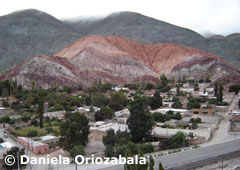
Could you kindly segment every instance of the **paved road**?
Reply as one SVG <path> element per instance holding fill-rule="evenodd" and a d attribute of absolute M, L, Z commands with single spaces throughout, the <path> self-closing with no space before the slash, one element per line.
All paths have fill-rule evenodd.
<path fill-rule="evenodd" d="M 170 155 L 160 157 L 155 159 L 155 169 L 158 169 L 157 164 L 158 166 L 160 160 L 165 168 L 168 167 L 168 168 L 181 165 L 186 163 L 190 163 L 195 161 L 213 157 L 214 156 L 223 155 L 221 154 L 231 153 L 229 152 L 240 150 L 240 139 L 236 140 L 235 140 L 228 142 L 223 143 L 196 149 L 198 150 L 192 150 L 184 152 L 172 154 Z M 108 170 L 123 170 L 123 166 L 114 166 L 116 167 L 103 168 L 101 169 Z"/>

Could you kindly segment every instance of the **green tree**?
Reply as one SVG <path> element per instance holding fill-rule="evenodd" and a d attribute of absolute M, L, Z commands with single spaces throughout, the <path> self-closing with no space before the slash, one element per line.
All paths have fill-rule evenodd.
<path fill-rule="evenodd" d="M 162 83 L 163 86 L 167 86 L 168 82 L 168 80 L 165 74 L 162 74 L 160 77 L 160 79 Z"/>
<path fill-rule="evenodd" d="M 44 106 L 44 96 L 42 91 L 39 91 L 38 98 L 38 111 L 40 122 L 40 128 L 43 128 L 43 120 Z"/>
<path fill-rule="evenodd" d="M 156 91 L 153 97 L 151 98 L 150 99 L 150 105 L 151 109 L 155 110 L 156 109 L 157 109 L 161 106 L 163 105 L 162 98 L 160 95 L 159 91 Z"/>
<path fill-rule="evenodd" d="M 154 123 L 154 121 L 151 114 L 148 112 L 144 106 L 145 106 L 144 99 L 140 98 L 139 98 L 135 100 L 130 104 L 130 116 L 127 121 L 128 126 L 132 137 L 132 140 L 135 142 L 140 142 L 142 141 L 150 138 L 150 136 Z"/>
<path fill-rule="evenodd" d="M 152 156 L 150 156 L 149 170 L 154 170 L 154 166 L 155 164 L 154 160 Z"/>
<path fill-rule="evenodd" d="M 222 85 L 223 84 L 220 84 L 219 89 L 218 98 L 218 102 L 222 103 L 223 101 L 223 89 L 224 89 Z"/>
<path fill-rule="evenodd" d="M 74 146 L 70 151 L 70 155 L 74 160 L 76 156 L 80 155 L 84 156 L 85 155 L 84 148 L 82 145 L 76 145 L 78 146 Z M 76 164 L 76 170 L 77 170 L 77 162 Z"/>
<path fill-rule="evenodd" d="M 159 162 L 159 170 L 164 170 L 163 166 L 161 162 Z"/>
<path fill-rule="evenodd" d="M 18 168 L 18 161 L 19 163 L 19 169 L 24 169 L 26 168 L 26 164 L 21 164 L 20 159 L 21 155 L 25 155 L 25 150 L 23 149 L 19 149 L 18 147 L 14 147 L 12 148 L 6 152 L 3 156 L 3 160 L 9 155 L 12 155 L 14 157 L 15 161 L 16 162 L 12 165 L 11 166 L 6 164 L 5 161 L 3 161 L 3 165 L 2 166 L 3 168 L 9 170 L 13 170 Z M 25 159 L 24 161 L 26 161 Z"/>
<path fill-rule="evenodd" d="M 117 141 L 117 137 L 113 129 L 109 129 L 108 131 L 107 129 L 107 135 L 103 137 L 103 143 L 106 147 L 108 145 L 115 146 L 115 144 Z"/>
<path fill-rule="evenodd" d="M 239 94 L 238 93 L 240 89 L 240 85 L 236 84 L 232 84 L 234 85 L 229 86 L 229 92 L 235 92 L 235 94 Z"/>
<path fill-rule="evenodd" d="M 173 98 L 173 103 L 172 107 L 175 108 L 182 108 L 182 104 L 180 100 L 178 99 L 180 98 L 174 97 Z"/>
<path fill-rule="evenodd" d="M 114 115 L 114 111 L 109 107 L 104 106 L 100 108 L 100 111 L 97 111 L 95 114 L 95 120 L 98 121 L 102 121 L 106 119 L 112 119 Z"/>
<path fill-rule="evenodd" d="M 128 102 L 123 92 L 124 91 L 118 91 L 120 92 L 113 93 L 111 94 L 109 106 L 110 107 L 115 111 L 117 111 L 121 110 L 126 106 Z"/>
<path fill-rule="evenodd" d="M 88 126 L 89 121 L 86 116 L 77 112 L 75 113 L 67 113 L 66 118 L 66 120 L 62 122 L 60 127 L 61 135 L 62 136 L 60 140 L 60 141 L 62 145 L 65 149 L 70 150 L 75 146 L 77 145 L 81 145 L 85 146 L 87 144 L 88 140 L 88 136 L 90 132 L 89 129 L 89 124 Z"/>
<path fill-rule="evenodd" d="M 146 90 L 151 90 L 155 88 L 155 86 L 151 83 L 147 83 L 144 88 Z"/>
<path fill-rule="evenodd" d="M 104 152 L 106 157 L 114 157 L 115 156 L 114 147 L 111 145 L 107 145 L 105 151 L 106 152 Z"/>

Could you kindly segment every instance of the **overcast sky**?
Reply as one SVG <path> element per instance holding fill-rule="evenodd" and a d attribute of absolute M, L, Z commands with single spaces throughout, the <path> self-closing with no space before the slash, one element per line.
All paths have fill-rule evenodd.
<path fill-rule="evenodd" d="M 40 0 L 36 1 L 32 0 L 1 0 L 0 11 L 0 15 L 4 15 L 12 12 L 18 10 L 32 8 L 46 12 L 60 19 L 70 18 L 80 16 L 101 16 L 118 11 L 131 11 L 140 13 L 151 17 L 194 30 L 201 33 L 213 33 L 226 35 L 231 33 L 240 32 L 240 0 L 143 0 L 79 0 Z"/>

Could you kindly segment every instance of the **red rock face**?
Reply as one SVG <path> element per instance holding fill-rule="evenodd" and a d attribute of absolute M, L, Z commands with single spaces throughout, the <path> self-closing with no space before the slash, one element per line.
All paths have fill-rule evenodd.
<path fill-rule="evenodd" d="M 0 78 L 16 78 L 21 83 L 26 85 L 33 79 L 37 81 L 42 87 L 46 87 L 57 82 L 62 85 L 70 84 L 75 85 L 80 84 L 89 85 L 96 81 L 101 80 L 105 82 L 118 83 L 137 82 L 144 82 L 148 81 L 153 82 L 158 80 L 159 75 L 163 73 L 176 75 L 182 72 L 185 74 L 186 70 L 190 71 L 194 68 L 194 74 L 202 75 L 201 70 L 205 69 L 204 73 L 210 69 L 217 69 L 220 64 L 221 66 L 221 72 L 228 74 L 234 74 L 238 75 L 239 71 L 233 68 L 218 57 L 200 50 L 189 47 L 182 46 L 171 44 L 142 44 L 130 39 L 114 36 L 102 37 L 104 36 L 87 36 L 65 47 L 59 52 L 51 56 L 44 55 L 31 58 L 19 64 L 3 75 L 0 76 Z"/>

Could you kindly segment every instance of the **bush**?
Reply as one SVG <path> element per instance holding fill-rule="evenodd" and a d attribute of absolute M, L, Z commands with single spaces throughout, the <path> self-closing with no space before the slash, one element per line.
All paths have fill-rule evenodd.
<path fill-rule="evenodd" d="M 5 116 L 0 117 L 0 123 L 9 123 L 11 119 L 10 119 L 9 115 L 5 115 Z"/>
<path fill-rule="evenodd" d="M 60 104 L 56 104 L 53 109 L 50 110 L 52 111 L 60 111 L 66 109 Z"/>
<path fill-rule="evenodd" d="M 143 153 L 150 153 L 154 151 L 154 146 L 150 143 L 146 143 L 148 144 L 139 144 L 139 146 L 138 146 L 141 151 L 143 151 Z"/>
<path fill-rule="evenodd" d="M 110 145 L 108 145 L 105 150 L 105 156 L 108 157 L 114 157 L 115 156 L 114 147 Z"/>

